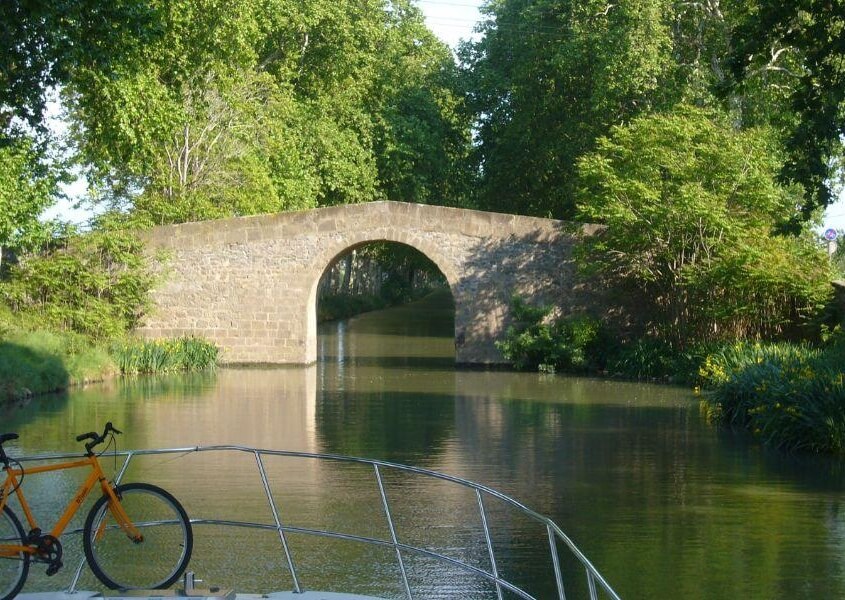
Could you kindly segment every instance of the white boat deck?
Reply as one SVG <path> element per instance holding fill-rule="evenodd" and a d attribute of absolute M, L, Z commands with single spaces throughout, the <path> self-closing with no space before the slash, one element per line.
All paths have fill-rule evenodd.
<path fill-rule="evenodd" d="M 189 595 L 183 595 L 183 590 L 138 590 L 130 592 L 121 592 L 117 591 L 104 593 L 88 591 L 77 591 L 73 593 L 59 592 L 25 593 L 16 597 L 20 600 L 86 600 L 90 598 L 107 598 L 111 600 L 139 600 L 143 599 L 156 600 L 164 598 L 171 600 L 317 600 L 385 600 L 377 597 L 333 592 L 305 591 L 298 593 L 288 591 L 265 594 L 252 594 L 228 592 L 212 592 L 208 590 L 196 589 Z"/>

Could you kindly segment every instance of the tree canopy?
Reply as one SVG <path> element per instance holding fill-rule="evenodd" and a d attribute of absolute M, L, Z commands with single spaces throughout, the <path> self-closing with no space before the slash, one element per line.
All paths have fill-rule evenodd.
<path fill-rule="evenodd" d="M 807 220 L 817 208 L 830 204 L 835 198 L 832 184 L 842 177 L 843 141 L 845 137 L 845 0 L 795 0 L 788 2 L 772 0 L 757 0 L 749 3 L 743 18 L 734 30 L 734 45 L 729 62 L 734 80 L 732 89 L 746 85 L 750 79 L 774 72 L 790 77 L 788 92 L 789 107 L 792 118 L 785 126 L 787 156 L 780 173 L 784 180 L 801 184 L 807 192 L 802 205 L 802 218 Z"/>
<path fill-rule="evenodd" d="M 165 223 L 386 198 L 425 200 L 445 196 L 459 202 L 463 191 L 450 186 L 467 146 L 469 131 L 452 78 L 454 68 L 448 49 L 425 28 L 420 11 L 408 2 L 291 0 L 216 2 L 182 0 L 167 3 L 158 10 L 160 35 L 144 48 L 143 61 L 129 55 L 125 64 L 117 63 L 107 77 L 97 68 L 80 68 L 68 84 L 77 141 L 103 198 L 122 208 L 131 207 L 151 222 Z"/>
<path fill-rule="evenodd" d="M 833 272 L 819 244 L 805 237 L 785 237 L 776 233 L 778 221 L 794 207 L 801 190 L 780 185 L 774 180 L 780 163 L 773 135 L 763 128 L 737 131 L 713 113 L 685 106 L 670 114 L 638 117 L 628 125 L 614 127 L 609 137 L 599 139 L 596 151 L 580 159 L 581 183 L 578 207 L 581 218 L 608 225 L 606 231 L 587 243 L 585 266 L 611 278 L 629 291 L 634 314 L 645 315 L 647 331 L 681 346 L 692 340 L 776 337 L 803 318 L 816 314 L 828 299 Z"/>
<path fill-rule="evenodd" d="M 479 131 L 475 156 L 479 179 L 477 199 L 479 206 L 525 214 L 570 218 L 574 215 L 577 159 L 594 150 L 597 138 L 643 114 L 668 111 L 678 102 L 715 109 L 727 115 L 736 127 L 770 126 L 785 151 L 780 172 L 782 180 L 804 185 L 803 213 L 788 215 L 793 225 L 812 218 L 814 209 L 832 202 L 831 184 L 841 170 L 845 88 L 842 1 L 803 0 L 785 3 L 766 0 L 730 0 L 698 2 L 675 0 L 639 0 L 617 4 L 598 0 L 497 0 L 486 5 L 486 20 L 481 27 L 482 39 L 463 48 L 470 102 Z"/>

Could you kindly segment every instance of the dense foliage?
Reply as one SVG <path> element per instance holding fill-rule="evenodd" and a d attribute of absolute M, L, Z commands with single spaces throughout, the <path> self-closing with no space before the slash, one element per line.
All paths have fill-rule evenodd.
<path fill-rule="evenodd" d="M 512 362 L 514 367 L 521 370 L 534 370 L 549 373 L 595 374 L 641 380 L 655 380 L 694 384 L 699 382 L 699 369 L 706 356 L 713 351 L 713 345 L 697 344 L 680 351 L 673 349 L 667 341 L 651 336 L 621 338 L 614 325 L 606 319 L 582 315 L 552 318 L 550 308 L 532 306 L 519 296 L 514 296 L 511 305 L 513 320 L 504 339 L 495 344 L 505 358 Z"/>
<path fill-rule="evenodd" d="M 155 5 L 153 28 L 159 33 L 138 52 L 113 63 L 108 77 L 96 65 L 75 70 L 66 90 L 80 150 L 101 199 L 134 211 L 139 220 L 159 224 L 379 199 L 460 202 L 462 161 L 470 133 L 453 80 L 454 66 L 448 49 L 425 28 L 420 11 L 409 2 L 292 0 L 217 2 L 181 0 Z"/>
<path fill-rule="evenodd" d="M 53 203 L 57 191 L 58 175 L 54 170 L 41 162 L 39 153 L 32 139 L 26 136 L 5 138 L 0 131 L 0 267 L 2 267 L 3 248 L 15 251 L 31 249 L 45 239 L 46 227 L 39 222 L 38 217 L 46 207 Z"/>
<path fill-rule="evenodd" d="M 579 214 L 584 220 L 606 224 L 607 230 L 584 242 L 582 263 L 587 269 L 624 287 L 632 315 L 642 320 L 643 333 L 654 335 L 681 349 L 693 342 L 753 338 L 771 339 L 789 333 L 790 328 L 819 313 L 830 297 L 834 273 L 822 248 L 814 238 L 778 235 L 779 224 L 792 215 L 800 195 L 797 190 L 775 183 L 779 163 L 776 145 L 765 130 L 735 130 L 708 111 L 680 107 L 671 113 L 640 117 L 628 125 L 612 128 L 610 137 L 598 139 L 596 151 L 580 160 Z"/>
<path fill-rule="evenodd" d="M 15 264 L 10 266 L 7 278 L 0 285 L 0 298 L 16 312 L 38 320 L 43 327 L 76 332 L 98 340 L 121 336 L 137 323 L 148 302 L 147 294 L 153 282 L 140 241 L 135 234 L 115 227 L 104 226 L 86 234 L 69 232 L 63 237 L 54 239 L 41 252 L 20 256 Z"/>
<path fill-rule="evenodd" d="M 512 362 L 515 368 L 553 372 L 577 373 L 602 371 L 604 367 L 601 354 L 605 349 L 603 331 L 599 322 L 589 317 L 549 320 L 550 308 L 529 306 L 519 295 L 512 299 L 511 308 L 514 322 L 508 329 L 505 340 L 496 343 L 505 358 Z"/>
<path fill-rule="evenodd" d="M 841 0 L 795 0 L 788 2 L 776 0 L 759 0 L 748 3 L 744 17 L 734 30 L 734 45 L 729 62 L 734 79 L 728 87 L 733 92 L 761 74 L 783 73 L 788 76 L 789 85 L 785 87 L 792 119 L 784 123 L 787 154 L 781 173 L 784 180 L 802 184 L 807 193 L 802 206 L 802 216 L 805 220 L 820 206 L 825 206 L 835 199 L 834 182 L 841 177 L 843 150 L 842 140 L 845 135 L 845 2 Z M 795 219 L 793 227 L 801 220 Z"/>
<path fill-rule="evenodd" d="M 640 0 L 615 4 L 599 0 L 499 0 L 485 5 L 486 20 L 480 28 L 483 38 L 463 47 L 470 101 L 478 125 L 477 165 L 480 175 L 478 204 L 509 212 L 566 218 L 574 216 L 577 159 L 592 151 L 598 138 L 640 115 L 666 111 L 680 102 L 722 110 L 738 127 L 772 126 L 779 144 L 787 150 L 781 172 L 787 182 L 802 183 L 809 193 L 800 203 L 806 210 L 790 220 L 791 227 L 812 217 L 812 209 L 832 201 L 830 186 L 840 164 L 845 106 L 842 2 L 807 0 L 786 3 L 766 0 L 736 0 L 728 2 L 688 2 L 680 0 Z"/>
<path fill-rule="evenodd" d="M 487 20 L 482 27 L 483 38 L 478 43 L 465 47 L 463 59 L 467 64 L 471 105 L 478 119 L 478 160 L 481 176 L 478 205 L 505 212 L 569 218 L 574 215 L 573 194 L 576 158 L 593 148 L 594 139 L 607 131 L 607 127 L 639 113 L 664 106 L 668 100 L 666 87 L 671 71 L 671 23 L 661 15 L 667 2 L 660 0 L 620 3 L 609 7 L 604 1 L 556 0 L 507 0 L 486 5 Z"/>
<path fill-rule="evenodd" d="M 766 345 L 738 343 L 709 356 L 700 369 L 704 383 L 713 389 L 707 395 L 705 403 L 709 417 L 717 422 L 746 427 L 770 444 L 789 450 L 801 450 L 839 454 L 845 450 L 845 388 L 842 365 L 845 360 L 845 344 L 840 340 L 822 348 L 786 344 Z"/>

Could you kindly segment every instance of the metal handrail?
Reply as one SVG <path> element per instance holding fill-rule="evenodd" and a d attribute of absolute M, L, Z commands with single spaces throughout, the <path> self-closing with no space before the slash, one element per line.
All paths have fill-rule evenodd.
<path fill-rule="evenodd" d="M 311 535 L 393 548 L 399 565 L 403 588 L 407 599 L 413 600 L 402 552 L 412 553 L 438 560 L 490 581 L 495 585 L 498 599 L 502 599 L 502 590 L 506 590 L 526 600 L 538 600 L 533 596 L 513 583 L 502 578 L 498 569 L 484 505 L 485 495 L 494 498 L 516 509 L 526 516 L 545 526 L 548 534 L 550 550 L 559 600 L 566 600 L 557 544 L 560 540 L 585 569 L 590 600 L 598 600 L 598 590 L 603 591 L 610 600 L 621 600 L 616 592 L 574 543 L 552 520 L 497 490 L 462 478 L 422 468 L 387 461 L 339 455 L 280 450 L 260 449 L 236 445 L 213 445 L 163 449 L 117 451 L 114 455 L 124 457 L 124 461 L 114 481 L 119 484 L 132 459 L 137 456 L 231 451 L 253 454 L 273 518 L 273 524 L 213 519 L 191 518 L 191 524 L 254 528 L 277 531 L 284 556 L 293 581 L 294 591 L 298 593 L 302 591 L 294 561 L 285 535 L 289 533 Z M 387 540 L 338 532 L 292 526 L 282 523 L 262 460 L 263 456 L 275 456 L 323 460 L 368 465 L 373 468 L 391 540 Z M 401 542 L 396 531 L 381 473 L 384 468 L 433 478 L 459 485 L 475 492 L 491 567 L 490 571 L 428 549 L 418 547 Z M 78 454 L 46 454 L 15 459 L 21 462 L 63 460 L 78 456 Z M 75 591 L 85 563 L 83 558 L 67 591 Z M 82 530 L 76 530 L 68 533 L 78 533 Z"/>

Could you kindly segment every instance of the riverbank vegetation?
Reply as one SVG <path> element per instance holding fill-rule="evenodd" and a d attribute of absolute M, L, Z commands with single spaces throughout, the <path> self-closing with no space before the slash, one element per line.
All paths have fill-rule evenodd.
<path fill-rule="evenodd" d="M 711 388 L 704 403 L 708 417 L 715 422 L 747 428 L 767 442 L 784 449 L 831 453 L 842 453 L 845 449 L 845 386 L 843 368 L 845 361 L 845 340 L 840 333 L 837 340 L 815 347 L 804 344 L 734 344 L 709 355 L 700 368 L 701 379 Z"/>
<path fill-rule="evenodd" d="M 202 339 L 191 337 L 181 337 L 171 340 L 144 340 L 130 339 L 112 343 L 110 352 L 121 373 L 130 375 L 168 373 L 184 371 L 200 371 L 216 366 L 219 349 L 212 343 Z"/>
<path fill-rule="evenodd" d="M 840 322 L 829 281 L 842 276 L 841 261 L 830 264 L 816 233 L 822 209 L 840 195 L 845 131 L 845 57 L 841 45 L 843 2 L 748 0 L 726 3 L 643 0 L 613 4 L 591 0 L 504 0 L 485 4 L 477 38 L 462 45 L 455 56 L 427 29 L 419 7 L 408 0 L 234 0 L 227 2 L 128 0 L 119 4 L 67 2 L 0 6 L 0 156 L 0 298 L 4 352 L 18 354 L 25 372 L 45 347 L 61 349 L 72 378 L 86 379 L 84 346 L 109 350 L 143 318 L 156 271 L 132 232 L 153 225 L 388 199 L 441 204 L 604 224 L 603 233 L 583 240 L 576 254 L 584 277 L 606 289 L 594 312 L 561 320 L 524 305 L 501 349 L 519 367 L 692 381 L 729 348 L 792 348 L 799 353 L 836 353 L 823 340 Z M 356 301 L 359 309 L 412 297 L 419 287 L 400 257 L 363 249 L 333 266 L 321 291 L 323 319 L 343 316 Z M 81 201 L 100 215 L 80 229 L 38 217 L 62 197 L 62 184 L 82 172 L 89 186 Z M 759 430 L 768 440 L 772 426 L 755 424 L 759 406 L 735 409 L 724 393 L 740 389 L 718 379 L 704 378 L 715 390 L 713 418 Z M 61 136 L 48 126 L 46 106 L 49 98 L 60 101 L 66 132 Z M 725 362 L 730 382 L 752 376 L 751 362 Z M 788 387 L 805 390 L 793 367 L 773 367 Z M 147 347 L 126 365 L 157 364 L 159 350 Z M 815 442 L 792 446 L 833 450 L 835 445 Z M 753 364 L 777 364 L 775 349 Z M 818 394 L 807 392 L 807 405 L 819 405 Z M 364 289 L 378 280 L 378 294 Z"/>
<path fill-rule="evenodd" d="M 0 306 L 0 405 L 11 400 L 22 399 L 30 396 L 64 390 L 70 387 L 101 381 L 121 375 L 206 370 L 215 366 L 219 349 L 208 341 L 196 338 L 179 338 L 175 340 L 156 340 L 146 341 L 128 337 L 92 336 L 68 329 L 48 328 L 32 313 L 21 314 Z"/>

